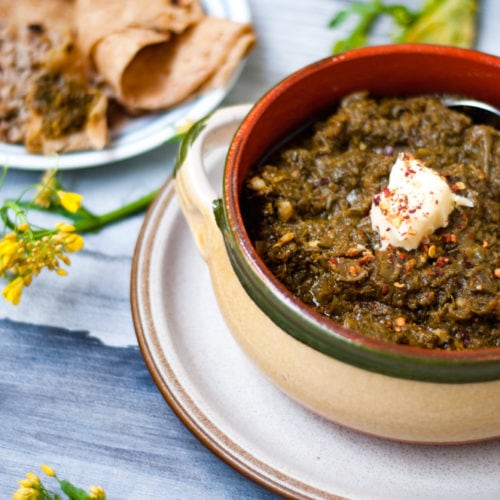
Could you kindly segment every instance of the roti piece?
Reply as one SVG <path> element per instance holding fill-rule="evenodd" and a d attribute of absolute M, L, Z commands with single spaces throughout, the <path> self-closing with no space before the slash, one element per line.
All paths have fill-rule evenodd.
<path fill-rule="evenodd" d="M 25 145 L 28 152 L 47 154 L 61 153 L 75 151 L 101 149 L 105 147 L 108 141 L 108 129 L 106 119 L 107 99 L 104 94 L 94 90 L 90 90 L 85 93 L 89 100 L 84 111 L 82 122 L 78 118 L 73 121 L 73 126 L 58 128 L 57 124 L 53 127 L 47 123 L 48 112 L 42 113 L 35 107 L 31 107 L 27 124 Z M 57 121 L 57 116 L 51 116 L 50 118 Z"/>
<path fill-rule="evenodd" d="M 3 24 L 0 28 L 0 65 L 2 69 L 0 76 L 0 140 L 10 143 L 24 143 L 28 152 L 50 154 L 71 151 L 103 148 L 108 143 L 107 108 L 107 97 L 99 90 L 89 87 L 86 72 L 87 61 L 83 57 L 76 44 L 74 25 L 74 0 L 0 0 L 0 14 Z"/>
<path fill-rule="evenodd" d="M 130 28 L 126 30 L 111 34 L 100 41 L 95 48 L 93 61 L 100 78 L 104 80 L 109 87 L 111 95 L 121 101 L 120 96 L 121 81 L 124 70 L 142 49 L 149 46 L 166 42 L 170 37 L 170 33 L 138 28 Z"/>
<path fill-rule="evenodd" d="M 135 37 L 139 34 L 137 30 L 118 33 L 110 36 L 98 43 L 95 48 L 94 63 L 97 70 L 114 89 L 117 99 L 130 110 L 155 110 L 167 108 L 187 99 L 202 90 L 225 84 L 241 60 L 255 43 L 255 38 L 251 25 L 238 23 L 231 20 L 205 16 L 201 21 L 181 34 L 168 37 L 165 41 L 149 44 L 144 41 L 148 38 L 144 32 L 143 44 Z M 139 50 L 135 53 L 127 49 L 135 46 Z M 134 41 L 126 44 L 125 40 L 130 36 Z"/>
<path fill-rule="evenodd" d="M 199 21 L 204 15 L 201 5 L 199 0 L 149 0 L 142 2 L 135 0 L 76 0 L 76 19 L 78 31 L 78 42 L 83 53 L 87 57 L 91 57 L 96 44 L 108 36 L 117 33 L 136 28 L 167 33 L 180 33 Z"/>
<path fill-rule="evenodd" d="M 8 19 L 8 24 L 23 28 L 27 26 L 42 25 L 49 27 L 51 31 L 58 30 L 64 31 L 74 27 L 74 22 L 75 4 L 74 0 L 0 0 L 0 17 L 5 23 Z"/>
<path fill-rule="evenodd" d="M 106 112 L 107 99 L 101 92 L 89 88 L 86 81 L 85 66 L 78 52 L 73 34 L 57 30 L 49 31 L 41 24 L 31 24 L 27 26 L 11 26 L 0 28 L 0 63 L 2 69 L 0 76 L 0 140 L 10 143 L 24 143 L 28 152 L 45 153 L 53 153 L 85 149 L 100 149 L 106 145 L 108 137 Z"/>

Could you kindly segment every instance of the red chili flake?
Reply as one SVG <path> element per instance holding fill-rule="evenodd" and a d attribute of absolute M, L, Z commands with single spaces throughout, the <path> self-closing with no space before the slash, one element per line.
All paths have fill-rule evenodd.
<path fill-rule="evenodd" d="M 464 263 L 467 268 L 472 268 L 473 266 L 473 264 L 471 260 L 468 256 L 464 254 L 463 256 L 464 258 Z"/>
<path fill-rule="evenodd" d="M 446 266 L 449 262 L 449 258 L 448 258 L 444 256 L 439 256 L 436 260 L 435 262 L 438 267 L 442 267 Z"/>
<path fill-rule="evenodd" d="M 463 229 L 467 226 L 468 222 L 468 218 L 464 211 L 460 211 L 460 217 L 462 221 L 462 223 L 458 225 L 459 229 Z"/>
<path fill-rule="evenodd" d="M 399 258 L 403 260 L 406 258 L 406 254 L 402 252 L 399 252 L 398 255 Z"/>
<path fill-rule="evenodd" d="M 385 284 L 382 287 L 381 291 L 382 295 L 386 296 L 390 289 L 389 285 Z"/>
<path fill-rule="evenodd" d="M 449 244 L 453 244 L 457 242 L 457 238 L 456 234 L 450 233 L 444 233 L 441 238 L 443 242 L 444 243 Z"/>
<path fill-rule="evenodd" d="M 383 188 L 383 193 L 386 197 L 390 197 L 391 195 L 391 191 L 388 187 L 384 187 L 386 188 Z"/>
<path fill-rule="evenodd" d="M 328 261 L 330 265 L 335 266 L 338 264 L 338 259 L 334 257 L 330 259 L 328 260 L 330 261 Z"/>

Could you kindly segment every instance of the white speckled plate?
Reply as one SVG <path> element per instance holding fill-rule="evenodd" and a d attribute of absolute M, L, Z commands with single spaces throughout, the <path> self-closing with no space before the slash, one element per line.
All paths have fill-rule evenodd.
<path fill-rule="evenodd" d="M 500 440 L 469 445 L 444 446 L 423 446 L 391 442 L 359 434 L 326 421 L 301 407 L 277 390 L 249 361 L 232 338 L 218 310 L 212 290 L 207 267 L 199 255 L 179 207 L 171 180 L 162 190 L 147 215 L 137 243 L 133 264 L 131 289 L 133 318 L 140 347 L 153 378 L 168 402 L 191 431 L 207 446 L 236 469 L 270 489 L 293 498 L 408 499 L 491 500 L 500 498 Z M 216 151 L 207 160 L 211 168 L 223 166 L 225 150 Z"/>
<path fill-rule="evenodd" d="M 172 108 L 165 112 L 149 115 L 128 120 L 115 129 L 111 130 L 111 137 L 109 146 L 103 150 L 97 150 L 67 153 L 56 156 L 46 156 L 27 153 L 24 146 L 0 143 L 0 163 L 11 168 L 38 170 L 57 168 L 61 170 L 99 166 L 132 157 L 158 146 L 176 135 L 177 128 L 186 122 L 197 121 L 216 108 L 228 93 L 242 69 L 242 64 L 227 86 L 207 92 L 190 101 Z M 240 22 L 251 22 L 250 11 L 246 0 L 202 0 L 205 11 L 209 15 L 231 19 Z"/>

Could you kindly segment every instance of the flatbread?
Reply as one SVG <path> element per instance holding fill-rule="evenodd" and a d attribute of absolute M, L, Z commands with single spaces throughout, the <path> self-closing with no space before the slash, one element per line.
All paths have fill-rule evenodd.
<path fill-rule="evenodd" d="M 94 62 L 96 69 L 114 89 L 118 101 L 128 108 L 134 110 L 155 110 L 167 108 L 187 99 L 202 89 L 223 85 L 231 75 L 241 60 L 255 43 L 255 38 L 251 25 L 238 23 L 231 20 L 205 16 L 202 20 L 179 35 L 172 35 L 165 40 L 150 44 L 140 42 L 136 37 L 139 32 L 129 30 L 109 36 L 97 44 L 94 51 Z M 130 44 L 125 41 L 129 35 L 134 40 Z M 134 45 L 138 49 L 135 54 L 130 50 Z"/>
<path fill-rule="evenodd" d="M 208 16 L 203 12 L 200 0 L 76 0 L 0 0 L 0 33 L 7 42 L 0 57 L 10 61 L 10 66 L 5 64 L 0 83 L 11 90 L 0 103 L 0 137 L 9 142 L 24 142 L 29 151 L 47 153 L 87 149 L 100 149 L 108 143 L 109 103 L 131 114 L 162 110 L 187 100 L 207 89 L 224 85 L 256 41 L 252 25 Z M 34 95 L 30 90 L 42 73 L 56 73 L 80 82 L 85 86 L 86 96 L 93 95 L 92 106 L 83 125 L 78 124 L 75 129 L 61 125 L 61 130 L 75 130 L 60 137 L 54 137 L 47 120 L 44 135 L 43 118 L 30 96 Z M 19 119 L 15 123 L 5 119 L 17 110 Z M 26 42 L 18 37 L 17 33 L 26 33 Z M 68 36 L 70 43 L 62 41 Z"/>
<path fill-rule="evenodd" d="M 102 149 L 107 145 L 109 137 L 107 121 L 108 98 L 100 89 L 90 87 L 86 79 L 85 66 L 73 38 L 69 32 L 66 41 L 52 48 L 47 52 L 39 74 L 33 73 L 33 78 L 25 100 L 25 105 L 27 112 L 25 146 L 28 152 L 50 154 L 81 150 Z M 85 107 L 82 124 L 77 124 L 73 118 L 70 129 L 61 126 L 69 111 L 75 112 L 79 109 L 74 106 Z M 46 82 L 50 82 L 41 87 L 45 102 L 48 107 L 48 116 L 44 117 L 39 110 L 36 104 L 36 97 L 42 79 Z M 62 127 L 57 133 L 57 137 L 51 137 L 44 132 L 44 120 L 48 117 L 56 122 L 58 127 Z M 82 99 L 88 100 L 89 105 L 83 103 Z"/>
<path fill-rule="evenodd" d="M 130 28 L 126 30 L 111 34 L 101 40 L 96 46 L 94 50 L 93 64 L 99 74 L 111 88 L 113 96 L 121 100 L 120 95 L 121 81 L 124 70 L 142 49 L 151 45 L 155 46 L 166 41 L 171 37 L 170 33 L 138 28 Z"/>
<path fill-rule="evenodd" d="M 21 27 L 32 25 L 42 24 L 52 30 L 63 30 L 72 29 L 74 25 L 75 4 L 74 0 L 0 0 L 0 18 L 2 22 Z"/>
<path fill-rule="evenodd" d="M 144 1 L 132 0 L 76 0 L 76 20 L 78 28 L 80 48 L 85 56 L 91 57 L 97 43 L 110 35 L 133 28 L 139 28 L 150 31 L 181 33 L 190 26 L 201 20 L 204 14 L 199 0 L 148 0 Z"/>
<path fill-rule="evenodd" d="M 27 125 L 25 144 L 27 151 L 34 153 L 49 154 L 86 150 L 96 150 L 103 149 L 106 145 L 108 141 L 108 129 L 106 121 L 107 99 L 104 94 L 97 93 L 91 108 L 89 111 L 84 127 L 80 130 L 54 138 L 48 137 L 43 133 L 43 117 L 33 109 L 30 109 L 30 113 Z"/>
<path fill-rule="evenodd" d="M 59 29 L 49 29 L 50 20 L 44 19 L 42 23 L 43 13 L 52 12 L 57 3 L 59 7 L 67 3 L 50 0 L 35 2 L 31 0 L 24 0 L 14 4 L 18 8 L 8 20 L 8 25 L 0 26 L 0 65 L 2 69 L 0 73 L 0 86 L 2 90 L 0 98 L 0 139 L 8 143 L 24 143 L 28 152 L 50 154 L 77 150 L 102 149 L 108 141 L 107 110 L 107 97 L 100 90 L 92 88 L 87 83 L 85 62 L 82 58 L 75 42 L 74 31 L 62 24 Z M 47 134 L 47 126 L 44 127 L 44 117 L 35 97 L 39 88 L 40 82 L 54 82 L 43 89 L 44 94 L 50 88 L 55 99 L 50 101 L 50 93 L 46 94 L 46 102 L 52 112 L 56 112 L 54 102 L 63 102 L 64 89 L 69 89 L 66 83 L 71 82 L 74 96 L 74 85 L 78 85 L 78 103 L 82 95 L 87 99 L 84 117 L 70 126 L 63 122 L 65 117 L 74 116 L 67 113 L 71 105 L 72 112 L 76 110 L 74 102 L 67 102 L 66 107 L 58 114 L 51 114 L 50 119 L 53 127 L 59 127 L 59 131 L 52 131 Z M 40 8 L 35 12 L 23 12 L 31 3 Z M 1 2 L 0 6 L 5 10 L 6 4 Z M 42 4 L 50 9 L 44 10 Z"/>

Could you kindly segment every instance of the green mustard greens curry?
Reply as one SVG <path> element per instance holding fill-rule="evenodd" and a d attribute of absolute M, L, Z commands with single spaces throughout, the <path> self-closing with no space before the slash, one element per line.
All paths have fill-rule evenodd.
<path fill-rule="evenodd" d="M 466 116 L 446 108 L 437 97 L 385 98 L 377 100 L 363 91 L 345 97 L 334 114 L 314 124 L 271 153 L 249 173 L 241 197 L 243 215 L 246 227 L 257 251 L 271 271 L 288 289 L 305 303 L 340 324 L 374 338 L 406 345 L 452 350 L 500 347 L 500 303 L 498 294 L 500 278 L 499 226 L 500 212 L 500 132 L 486 125 L 476 125 Z M 382 250 L 379 235 L 370 222 L 370 211 L 375 195 L 387 188 L 389 172 L 400 152 L 409 153 L 445 178 L 452 192 L 468 199 L 471 206 L 456 206 L 449 216 L 447 225 L 436 230 L 412 250 L 390 246 Z"/>

